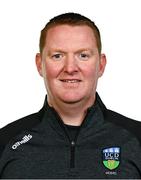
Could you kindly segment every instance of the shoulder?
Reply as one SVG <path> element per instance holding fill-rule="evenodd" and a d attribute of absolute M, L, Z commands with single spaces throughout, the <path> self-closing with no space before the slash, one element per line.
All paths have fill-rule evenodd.
<path fill-rule="evenodd" d="M 31 114 L 27 116 L 17 120 L 11 123 L 0 129 L 0 150 L 1 152 L 3 148 L 4 150 L 5 145 L 14 137 L 19 133 L 24 130 L 25 130 L 29 129 L 33 127 L 39 123 L 40 123 L 41 119 L 43 115 L 43 110 L 44 112 L 43 107 L 39 112 L 32 114 Z"/>
<path fill-rule="evenodd" d="M 103 113 L 104 117 L 105 120 L 110 122 L 125 129 L 136 136 L 140 142 L 141 144 L 141 122 L 139 121 L 134 120 L 118 113 L 108 109 L 106 107 L 102 101 L 99 95 L 98 94 L 97 92 L 96 95 L 97 101 Z"/>
<path fill-rule="evenodd" d="M 104 113 L 106 120 L 125 129 L 131 133 L 135 135 L 140 142 L 141 144 L 141 123 L 140 121 L 134 120 L 118 113 L 111 110 L 107 109 Z"/>

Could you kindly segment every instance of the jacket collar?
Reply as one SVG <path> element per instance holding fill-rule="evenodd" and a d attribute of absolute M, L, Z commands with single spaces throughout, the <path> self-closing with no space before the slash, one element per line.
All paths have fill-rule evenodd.
<path fill-rule="evenodd" d="M 102 101 L 97 91 L 96 94 L 96 101 L 94 102 L 98 103 L 103 113 L 104 115 L 105 113 L 105 112 L 107 109 L 105 105 Z M 49 107 L 47 100 L 47 96 L 46 94 L 43 106 L 44 112 L 47 108 L 48 107 Z M 92 106 L 93 106 L 96 104 L 94 103 Z M 91 107 L 90 106 L 90 108 L 91 108 Z"/>
<path fill-rule="evenodd" d="M 87 139 L 87 137 L 89 137 L 93 135 L 102 128 L 102 125 L 104 121 L 103 110 L 104 112 L 106 108 L 105 106 L 102 102 L 97 92 L 96 95 L 96 99 L 94 104 L 89 108 L 88 108 L 86 116 L 82 123 L 80 127 L 79 137 L 78 138 L 79 142 L 83 142 L 82 141 Z M 62 120 L 58 114 L 54 109 L 55 108 L 50 107 L 47 102 L 47 96 L 46 96 L 43 108 L 44 109 L 44 113 L 41 124 L 41 129 L 47 133 L 48 135 L 49 131 L 47 128 L 48 127 L 49 127 L 62 137 L 66 138 L 66 131 L 67 131 L 65 126 Z"/>

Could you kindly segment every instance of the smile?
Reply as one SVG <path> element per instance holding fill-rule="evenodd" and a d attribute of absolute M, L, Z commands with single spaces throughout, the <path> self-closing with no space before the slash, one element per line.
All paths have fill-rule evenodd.
<path fill-rule="evenodd" d="M 65 79 L 60 81 L 63 81 L 61 82 L 72 83 L 76 83 L 81 82 L 81 80 L 73 79 L 69 80 L 71 79 Z"/>

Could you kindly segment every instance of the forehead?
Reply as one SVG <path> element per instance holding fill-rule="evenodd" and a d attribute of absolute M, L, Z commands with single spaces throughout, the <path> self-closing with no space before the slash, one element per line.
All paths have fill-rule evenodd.
<path fill-rule="evenodd" d="M 52 27 L 48 29 L 46 36 L 46 45 L 44 46 L 51 47 L 49 46 L 54 46 L 54 48 L 59 46 L 60 48 L 63 47 L 67 46 L 67 45 L 75 47 L 80 46 L 96 46 L 96 39 L 94 34 L 93 29 L 86 25 L 78 25 L 74 26 L 68 25 L 58 25 L 53 27 Z"/>

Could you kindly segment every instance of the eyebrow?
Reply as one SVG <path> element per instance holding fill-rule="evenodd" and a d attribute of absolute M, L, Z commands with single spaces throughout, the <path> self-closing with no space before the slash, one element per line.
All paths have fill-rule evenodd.
<path fill-rule="evenodd" d="M 66 52 L 60 49 L 49 49 L 51 50 L 47 50 L 47 54 L 51 54 L 53 52 L 59 52 L 64 53 Z"/>
<path fill-rule="evenodd" d="M 86 48 L 82 48 L 84 49 L 79 49 L 79 50 L 75 52 L 77 53 L 84 52 L 85 51 L 89 51 L 91 53 L 95 52 L 94 51 L 94 49 Z"/>

